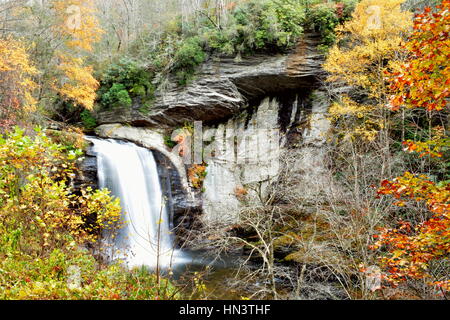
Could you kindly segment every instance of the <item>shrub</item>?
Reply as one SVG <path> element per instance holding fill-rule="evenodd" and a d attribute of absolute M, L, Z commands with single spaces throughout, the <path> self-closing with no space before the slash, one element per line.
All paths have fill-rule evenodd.
<path fill-rule="evenodd" d="M 2 227 L 7 228 L 1 231 L 20 230 L 21 238 L 20 247 L 32 255 L 45 253 L 47 248 L 58 246 L 71 246 L 71 243 L 80 244 L 96 241 L 102 226 L 113 225 L 120 217 L 120 208 L 119 201 L 108 196 L 108 191 L 98 191 L 86 190 L 79 196 L 72 195 L 69 185 L 70 180 L 75 172 L 76 159 L 82 154 L 81 150 L 74 150 L 59 144 L 55 143 L 40 130 L 35 138 L 25 136 L 21 129 L 17 128 L 14 132 L 7 134 L 6 139 L 0 139 L 0 213 L 2 217 Z M 86 229 L 86 222 L 95 218 L 95 223 Z"/>
<path fill-rule="evenodd" d="M 85 151 L 88 145 L 84 137 L 82 130 L 78 128 L 74 127 L 70 127 L 65 130 L 55 130 L 47 129 L 45 132 L 48 137 L 56 144 L 61 145 L 65 148 L 66 152 L 80 152 L 77 150 L 81 150 Z"/>
<path fill-rule="evenodd" d="M 328 46 L 334 43 L 336 38 L 334 31 L 339 22 L 339 18 L 337 13 L 334 7 L 326 4 L 320 4 L 311 9 L 308 15 L 308 24 L 310 28 L 316 32 L 320 33 L 321 37 L 321 44 L 327 46 Z"/>
<path fill-rule="evenodd" d="M 101 103 L 105 108 L 128 107 L 132 106 L 132 100 L 127 90 L 123 84 L 118 83 L 114 83 L 108 91 L 102 95 Z"/>
<path fill-rule="evenodd" d="M 94 129 L 97 125 L 97 124 L 96 120 L 92 114 L 89 110 L 83 110 L 81 114 L 80 115 L 82 122 L 85 128 L 89 130 Z"/>
<path fill-rule="evenodd" d="M 118 62 L 110 66 L 101 77 L 101 86 L 98 92 L 98 99 L 102 107 L 106 109 L 118 107 L 131 107 L 133 98 L 138 98 L 144 103 L 153 100 L 154 88 L 152 82 L 153 74 L 144 68 L 139 66 L 136 62 L 127 58 L 123 58 Z"/>
<path fill-rule="evenodd" d="M 188 174 L 189 180 L 194 188 L 197 189 L 202 189 L 203 183 L 207 175 L 206 167 L 205 163 L 201 165 L 194 165 L 190 168 L 188 170 Z"/>
<path fill-rule="evenodd" d="M 55 143 L 42 131 L 38 129 L 35 137 L 26 136 L 20 128 L 0 139 L 0 299 L 144 299 L 169 298 L 174 295 L 173 287 L 143 269 L 128 271 L 117 264 L 105 267 L 98 264 L 91 253 L 83 248 L 87 245 L 92 246 L 99 238 L 103 230 L 114 230 L 120 226 L 121 208 L 118 199 L 113 199 L 107 190 L 82 190 L 80 195 L 73 195 L 69 186 L 70 177 L 74 174 L 75 163 L 81 152 Z M 68 279 L 71 274 L 70 269 L 75 267 L 79 272 L 79 287 L 68 287 Z"/>
<path fill-rule="evenodd" d="M 131 300 L 176 299 L 180 297 L 175 288 L 168 280 L 160 279 L 159 283 L 156 275 L 143 268 L 128 270 L 117 264 L 109 266 L 100 266 L 91 255 L 76 248 L 70 253 L 55 249 L 47 257 L 31 260 L 16 255 L 5 258 L 0 264 L 1 268 L 5 273 L 5 277 L 0 278 L 0 299 L 29 300 L 41 299 L 50 300 Z M 79 274 L 79 283 L 75 282 L 75 286 L 69 286 L 68 280 L 72 277 L 74 266 Z"/>
<path fill-rule="evenodd" d="M 319 33 L 321 37 L 321 43 L 320 48 L 324 51 L 333 44 L 335 43 L 336 37 L 335 28 L 340 24 L 342 24 L 346 21 L 350 20 L 355 7 L 359 0 L 346 0 L 335 3 L 319 3 L 307 9 L 307 17 L 305 23 L 306 28 Z"/>
<path fill-rule="evenodd" d="M 177 79 L 180 85 L 186 85 L 192 78 L 196 67 L 202 63 L 205 59 L 206 55 L 201 45 L 199 37 L 191 37 L 184 40 L 179 48 L 176 53 L 174 58 L 175 60 L 174 67 L 173 69 L 176 74 Z"/>

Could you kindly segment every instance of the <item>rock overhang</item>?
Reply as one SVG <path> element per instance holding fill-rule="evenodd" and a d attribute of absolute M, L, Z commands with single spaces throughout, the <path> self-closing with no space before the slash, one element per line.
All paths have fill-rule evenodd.
<path fill-rule="evenodd" d="M 259 101 L 268 96 L 281 95 L 285 92 L 317 87 L 320 79 L 324 74 L 321 64 L 324 56 L 317 51 L 318 37 L 310 34 L 300 40 L 297 47 L 289 53 L 272 55 L 260 54 L 238 59 L 234 57 L 212 57 L 200 67 L 196 74 L 196 79 L 183 88 L 179 86 L 172 80 L 165 90 L 156 92 L 155 102 L 148 112 L 142 112 L 138 101 L 130 108 L 124 108 L 100 112 L 98 116 L 98 124 L 126 123 L 134 126 L 160 128 L 173 128 L 194 121 L 202 121 L 207 124 L 223 121 L 240 112 L 251 104 Z"/>

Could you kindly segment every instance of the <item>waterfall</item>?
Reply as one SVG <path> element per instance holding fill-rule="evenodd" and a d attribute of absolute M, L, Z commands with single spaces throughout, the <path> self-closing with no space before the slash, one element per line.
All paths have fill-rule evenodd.
<path fill-rule="evenodd" d="M 105 140 L 90 137 L 86 139 L 94 143 L 93 150 L 97 155 L 99 186 L 110 190 L 114 196 L 120 198 L 125 224 L 113 242 L 114 258 L 124 259 L 129 267 L 145 265 L 154 268 L 158 266 L 166 268 L 171 266 L 179 252 L 174 250 L 173 237 L 170 228 L 169 213 L 166 204 L 168 200 L 164 198 L 159 179 L 156 162 L 151 151 L 131 143 L 111 139 Z"/>

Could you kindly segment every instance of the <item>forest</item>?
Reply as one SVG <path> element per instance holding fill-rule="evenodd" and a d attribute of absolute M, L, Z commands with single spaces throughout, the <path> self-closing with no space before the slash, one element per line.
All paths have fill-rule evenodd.
<path fill-rule="evenodd" d="M 450 0 L 0 0 L 0 300 L 259 300 L 445 300 L 450 298 Z M 239 136 L 228 139 L 230 128 L 250 137 L 248 151 L 259 156 L 258 162 L 239 162 L 240 152 L 222 152 L 224 145 L 240 146 Z M 261 154 L 261 145 L 251 141 L 268 130 L 277 130 L 277 166 L 271 154 Z M 197 152 L 198 139 L 207 147 Z"/>

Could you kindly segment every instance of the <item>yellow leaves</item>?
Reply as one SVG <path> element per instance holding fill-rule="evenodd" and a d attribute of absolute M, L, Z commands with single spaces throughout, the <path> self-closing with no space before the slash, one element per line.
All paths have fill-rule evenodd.
<path fill-rule="evenodd" d="M 405 0 L 363 0 L 357 5 L 353 14 L 353 19 L 337 30 L 343 33 L 348 32 L 358 36 L 358 40 L 364 40 L 368 38 L 377 39 L 387 39 L 392 35 L 407 31 L 412 25 L 412 13 L 401 11 L 401 4 L 405 2 Z"/>
<path fill-rule="evenodd" d="M 31 65 L 29 61 L 29 57 L 24 46 L 21 42 L 9 37 L 9 38 L 0 40 L 0 72 L 16 71 L 20 74 L 28 74 L 33 75 L 37 73 L 36 68 Z"/>
<path fill-rule="evenodd" d="M 394 250 L 392 253 L 392 259 L 396 259 L 404 255 L 405 253 L 405 251 L 403 250 Z"/>
<path fill-rule="evenodd" d="M 26 112 L 35 111 L 36 101 L 33 96 L 33 92 L 36 88 L 36 84 L 32 79 L 38 72 L 36 68 L 31 64 L 26 48 L 22 42 L 14 39 L 11 37 L 0 40 L 0 117 L 5 119 L 10 116 L 12 117 L 12 113 L 18 113 L 22 110 Z"/>
<path fill-rule="evenodd" d="M 342 95 L 340 100 L 333 103 L 329 110 L 329 119 L 335 123 L 339 121 L 341 122 L 341 128 L 344 141 L 345 140 L 353 139 L 357 137 L 367 141 L 374 141 L 376 138 L 380 130 L 384 128 L 384 124 L 381 118 L 376 117 L 375 114 L 378 108 L 382 108 L 382 106 L 378 106 L 359 104 L 346 95 Z"/>
<path fill-rule="evenodd" d="M 93 69 L 85 64 L 84 56 L 93 50 L 93 45 L 99 41 L 103 32 L 95 15 L 95 0 L 50 0 L 57 21 L 52 28 L 52 33 L 59 43 L 50 45 L 58 48 L 53 58 L 58 57 L 59 63 L 56 68 L 60 71 L 56 76 L 63 83 L 58 83 L 54 76 L 50 81 L 52 89 L 59 93 L 63 98 L 91 110 L 96 96 L 95 92 L 99 85 L 92 75 Z M 29 58 L 25 48 L 21 42 L 10 38 L 0 41 L 0 126 L 7 126 L 1 122 L 7 122 L 8 126 L 15 124 L 22 115 L 35 111 L 37 102 L 32 93 L 37 87 L 32 78 L 39 72 L 29 62 Z M 29 14 L 23 11 L 22 15 Z"/>
<path fill-rule="evenodd" d="M 93 0 L 53 0 L 52 3 L 59 20 L 59 24 L 55 28 L 55 32 L 60 34 L 65 41 L 66 48 L 59 51 L 58 57 L 61 62 L 58 68 L 61 71 L 66 82 L 61 85 L 54 85 L 55 90 L 65 98 L 70 101 L 89 110 L 93 109 L 99 83 L 92 75 L 93 71 L 92 67 L 85 65 L 85 61 L 81 56 L 87 52 L 92 51 L 94 44 L 100 41 L 103 30 L 98 27 L 99 23 L 95 15 L 96 10 Z"/>
<path fill-rule="evenodd" d="M 67 79 L 67 82 L 62 85 L 59 89 L 57 89 L 60 94 L 79 105 L 83 106 L 87 109 L 92 110 L 94 105 L 94 101 L 96 96 L 96 90 L 98 89 L 99 85 L 98 81 L 92 76 L 93 69 L 89 66 L 83 66 L 83 59 L 79 58 L 73 58 L 64 56 L 60 56 L 62 63 L 58 68 L 62 71 Z"/>
<path fill-rule="evenodd" d="M 355 128 L 352 137 L 358 136 L 365 140 L 372 142 L 375 141 L 376 138 L 379 132 L 379 129 L 376 129 L 368 127 L 368 124 L 371 122 L 367 122 L 363 124 L 363 126 Z"/>
<path fill-rule="evenodd" d="M 338 43 L 330 50 L 326 61 L 322 67 L 329 73 L 328 82 L 342 82 L 353 87 L 360 95 L 368 98 L 366 104 L 358 103 L 347 96 L 343 95 L 340 101 L 334 103 L 330 109 L 330 118 L 338 129 L 338 135 L 343 136 L 344 140 L 360 138 L 364 141 L 376 141 L 379 131 L 387 127 L 385 122 L 387 118 L 385 116 L 388 92 L 386 84 L 385 72 L 389 66 L 394 65 L 402 50 L 402 37 L 412 28 L 412 14 L 401 10 L 400 4 L 404 2 L 403 0 L 363 0 L 357 4 L 352 20 L 347 22 L 338 28 Z"/>
<path fill-rule="evenodd" d="M 394 36 L 388 39 L 381 39 L 375 40 L 366 39 L 350 49 L 340 48 L 336 46 L 331 49 L 327 61 L 323 66 L 331 74 L 327 81 L 344 81 L 348 84 L 366 89 L 372 98 L 380 98 L 385 92 L 385 86 L 384 71 L 386 68 L 384 64 L 386 60 L 394 59 L 398 50 L 400 50 L 401 38 L 398 36 Z"/>
<path fill-rule="evenodd" d="M 52 3 L 56 13 L 59 18 L 59 25 L 55 28 L 57 32 L 67 39 L 66 44 L 68 48 L 72 48 L 81 49 L 87 51 L 92 51 L 92 44 L 99 42 L 104 31 L 99 26 L 99 22 L 95 15 L 96 11 L 94 1 L 90 0 L 53 0 Z"/>
<path fill-rule="evenodd" d="M 346 23 L 338 29 L 339 33 L 338 40 L 345 40 L 345 47 L 336 44 L 330 51 L 324 67 L 330 74 L 329 81 L 344 81 L 348 84 L 366 89 L 373 98 L 380 98 L 384 92 L 384 77 L 385 61 L 394 58 L 396 53 L 401 47 L 402 35 L 408 31 L 412 25 L 412 13 L 404 12 L 400 9 L 401 0 L 363 0 L 356 7 L 352 20 Z M 375 16 L 382 23 L 375 27 L 371 25 Z M 378 7 L 375 13 L 367 15 L 367 9 Z"/>
<path fill-rule="evenodd" d="M 91 231 L 97 231 L 101 229 L 109 230 L 121 227 L 123 222 L 121 212 L 120 199 L 111 197 L 110 192 L 106 189 L 98 190 L 94 192 L 91 189 L 88 193 L 84 193 L 79 199 L 85 203 L 84 210 L 80 213 L 85 216 L 96 215 L 96 225 Z"/>
<path fill-rule="evenodd" d="M 374 106 L 367 105 L 363 105 L 359 104 L 354 101 L 349 97 L 347 95 L 343 95 L 339 101 L 333 103 L 329 110 L 330 120 L 335 120 L 342 116 L 348 115 L 351 116 L 355 116 L 360 119 L 363 118 L 366 113 L 372 111 Z"/>
<path fill-rule="evenodd" d="M 52 144 L 42 131 L 33 139 L 24 135 L 19 128 L 16 132 L 7 134 L 6 139 L 0 140 L 0 197 L 0 216 L 4 226 L 8 229 L 23 228 L 21 243 L 29 253 L 42 254 L 48 249 L 60 246 L 64 248 L 73 247 L 73 242 L 81 244 L 95 241 L 102 228 L 115 228 L 121 216 L 120 202 L 111 198 L 106 190 L 93 192 L 92 188 L 82 193 L 82 196 L 72 195 L 70 189 L 66 184 L 69 174 L 73 172 L 74 161 L 68 160 L 68 153 L 60 146 Z M 87 219 L 97 218 L 98 226 L 94 222 L 88 227 L 84 229 Z M 0 226 L 0 232 L 4 232 L 2 224 Z"/>

